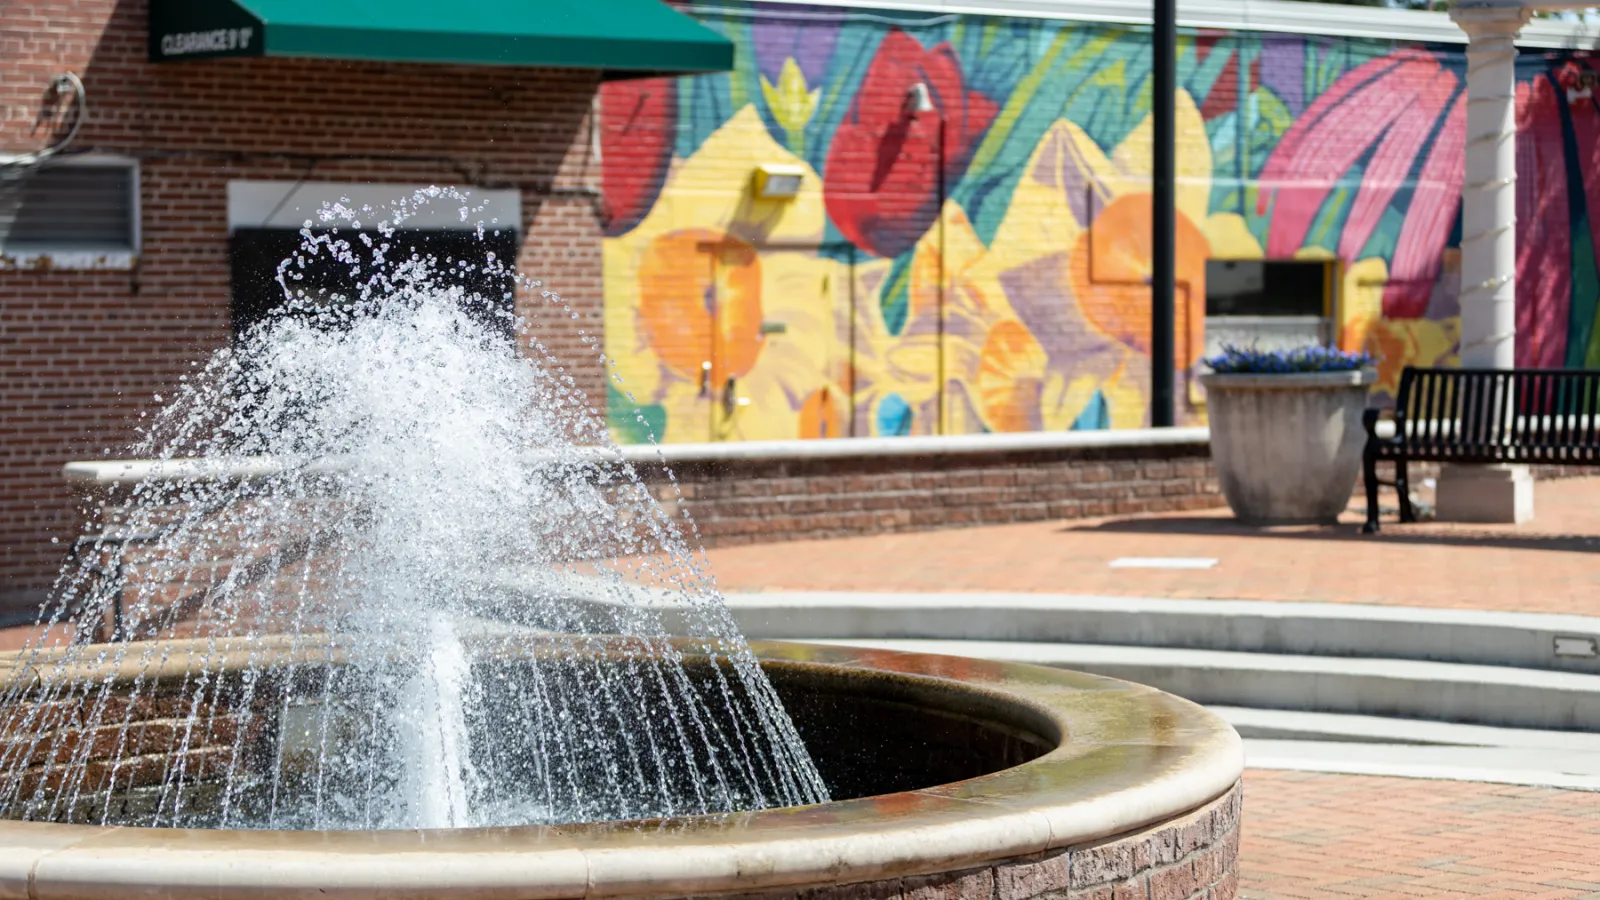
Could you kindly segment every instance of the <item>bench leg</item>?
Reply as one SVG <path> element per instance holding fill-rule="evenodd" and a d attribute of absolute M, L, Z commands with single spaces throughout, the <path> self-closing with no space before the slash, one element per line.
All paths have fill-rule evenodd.
<path fill-rule="evenodd" d="M 1379 501 L 1378 497 L 1379 485 L 1377 475 L 1375 454 L 1368 452 L 1363 454 L 1364 459 L 1363 474 L 1367 505 L 1367 517 L 1362 532 L 1369 534 L 1377 533 L 1380 529 L 1379 520 Z"/>
<path fill-rule="evenodd" d="M 1395 461 L 1396 471 L 1395 485 L 1399 496 L 1400 519 L 1401 523 L 1412 523 L 1416 521 L 1415 512 L 1411 499 L 1406 461 L 1402 458 Z"/>

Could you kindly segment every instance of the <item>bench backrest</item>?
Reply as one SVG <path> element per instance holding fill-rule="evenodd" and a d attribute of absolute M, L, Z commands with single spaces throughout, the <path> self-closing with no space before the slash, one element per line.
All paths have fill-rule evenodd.
<path fill-rule="evenodd" d="M 1600 370 L 1521 369 L 1517 370 L 1465 369 L 1434 369 L 1408 367 L 1402 372 L 1395 407 L 1398 433 L 1407 449 L 1421 456 L 1477 462 L 1541 462 L 1591 464 L 1600 463 Z"/>

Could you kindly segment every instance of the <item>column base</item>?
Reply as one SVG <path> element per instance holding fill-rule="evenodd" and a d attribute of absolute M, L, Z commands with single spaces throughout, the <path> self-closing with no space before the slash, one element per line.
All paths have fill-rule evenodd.
<path fill-rule="evenodd" d="M 1534 482 L 1529 468 L 1521 465 L 1485 466 L 1448 465 L 1442 467 L 1437 483 L 1436 500 L 1436 517 L 1438 521 L 1449 522 L 1491 524 L 1519 524 L 1532 520 L 1534 513 Z"/>

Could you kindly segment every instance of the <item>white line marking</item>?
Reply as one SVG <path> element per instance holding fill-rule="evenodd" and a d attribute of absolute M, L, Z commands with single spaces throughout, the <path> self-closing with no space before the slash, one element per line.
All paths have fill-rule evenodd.
<path fill-rule="evenodd" d="M 1112 568 L 1188 569 L 1200 570 L 1214 568 L 1219 560 L 1215 558 L 1151 558 L 1125 557 L 1116 559 L 1109 563 Z"/>

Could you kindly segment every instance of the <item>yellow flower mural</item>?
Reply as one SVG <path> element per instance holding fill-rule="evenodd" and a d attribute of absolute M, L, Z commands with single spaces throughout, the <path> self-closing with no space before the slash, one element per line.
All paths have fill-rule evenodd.
<path fill-rule="evenodd" d="M 1148 363 L 1151 196 L 1150 146 L 1154 124 L 1148 117 L 1108 154 L 1079 126 L 1065 119 L 1054 124 L 1029 158 L 1007 214 L 982 260 L 970 268 L 974 296 L 983 298 L 997 332 L 982 335 L 972 359 L 978 370 L 965 375 L 991 385 L 982 416 L 988 429 L 1093 427 L 1138 427 L 1146 423 L 1149 402 Z M 1207 217 L 1212 167 L 1204 123 L 1191 97 L 1179 91 L 1177 119 L 1180 163 L 1177 194 L 1178 368 L 1186 373 L 1195 367 L 1204 344 L 1205 261 L 1212 253 L 1208 232 L 1237 233 L 1236 225 Z M 1027 411 L 997 404 L 996 373 L 1007 370 L 1018 373 L 1018 388 L 1007 395 L 1007 404 L 1038 404 Z M 1019 326 L 1030 335 L 1031 345 L 1014 332 Z"/>
<path fill-rule="evenodd" d="M 975 381 L 980 413 L 992 431 L 1019 432 L 1040 430 L 1042 426 L 1041 394 L 1048 367 L 1048 356 L 1033 335 L 1017 320 L 1007 318 L 990 329 L 980 355 L 979 368 Z"/>
<path fill-rule="evenodd" d="M 760 79 L 763 96 L 774 119 L 786 132 L 796 152 L 803 152 L 803 135 L 805 126 L 810 122 L 817 108 L 820 98 L 820 88 L 809 90 L 801 66 L 791 57 L 784 61 L 776 86 L 763 75 Z"/>
<path fill-rule="evenodd" d="M 1378 319 L 1368 332 L 1365 348 L 1378 360 L 1379 377 L 1373 389 L 1392 395 L 1397 393 L 1401 372 L 1406 365 L 1454 367 L 1460 364 L 1457 352 L 1460 335 L 1459 318 L 1453 318 L 1441 321 L 1422 319 Z"/>
<path fill-rule="evenodd" d="M 1397 392 L 1401 372 L 1405 366 L 1455 366 L 1459 364 L 1460 316 L 1436 320 L 1424 318 L 1396 319 L 1383 317 L 1382 294 L 1388 279 L 1387 267 L 1381 259 L 1369 258 L 1347 267 L 1344 278 L 1343 295 L 1346 299 L 1339 343 L 1346 350 L 1365 350 L 1378 360 L 1378 378 L 1373 390 L 1392 396 Z"/>
<path fill-rule="evenodd" d="M 669 442 L 739 439 L 772 439 L 839 435 L 850 393 L 838 386 L 844 358 L 835 326 L 833 285 L 842 277 L 839 265 L 817 254 L 825 226 L 819 179 L 807 166 L 799 195 L 791 200 L 762 200 L 749 189 L 749 177 L 760 163 L 805 164 L 772 139 L 753 107 L 747 106 L 709 137 L 694 156 L 673 165 L 659 200 L 634 230 L 605 242 L 606 344 L 628 404 L 663 411 L 664 428 L 652 437 Z"/>

